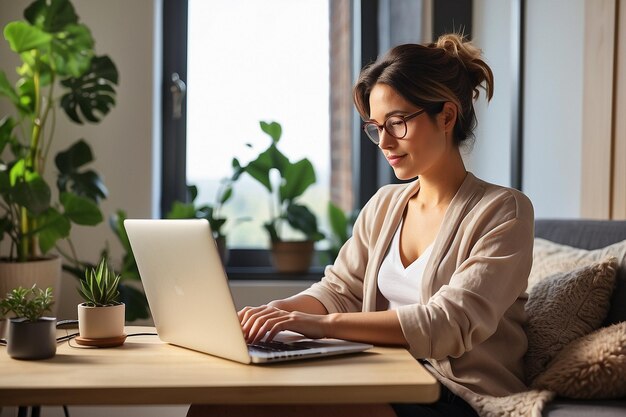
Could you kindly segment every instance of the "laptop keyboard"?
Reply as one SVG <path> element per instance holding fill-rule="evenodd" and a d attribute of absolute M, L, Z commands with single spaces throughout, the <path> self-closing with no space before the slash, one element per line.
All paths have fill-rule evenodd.
<path fill-rule="evenodd" d="M 254 344 L 249 344 L 248 347 L 254 350 L 271 353 L 278 352 L 287 352 L 291 351 L 311 349 L 312 347 L 301 344 L 289 344 L 277 341 L 270 341 L 268 342 L 258 342 Z"/>

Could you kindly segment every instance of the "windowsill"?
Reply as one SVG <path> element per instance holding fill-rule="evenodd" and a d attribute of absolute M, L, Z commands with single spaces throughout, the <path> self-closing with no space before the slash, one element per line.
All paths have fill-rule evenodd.
<path fill-rule="evenodd" d="M 261 266 L 257 267 L 247 266 L 243 267 L 229 266 L 226 269 L 226 273 L 230 280 L 263 280 L 308 281 L 319 281 L 323 275 L 324 267 L 318 266 L 311 266 L 308 272 L 300 274 L 286 273 L 280 273 L 270 266 Z"/>
<path fill-rule="evenodd" d="M 228 257 L 228 262 L 225 269 L 230 280 L 274 280 L 315 281 L 319 281 L 323 275 L 325 266 L 322 266 L 320 260 L 320 252 L 316 250 L 312 265 L 306 273 L 297 274 L 291 273 L 280 273 L 272 266 L 270 252 L 269 250 L 257 249 L 230 249 Z"/>

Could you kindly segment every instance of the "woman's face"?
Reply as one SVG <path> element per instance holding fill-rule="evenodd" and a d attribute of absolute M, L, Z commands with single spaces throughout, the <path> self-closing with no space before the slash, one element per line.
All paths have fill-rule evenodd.
<path fill-rule="evenodd" d="M 442 112 L 436 115 L 434 120 L 425 113 L 419 115 L 406 121 L 407 129 L 406 137 L 400 139 L 394 138 L 384 129 L 379 134 L 380 140 L 379 147 L 394 171 L 396 177 L 402 180 L 407 180 L 425 174 L 439 163 L 451 144 L 451 135 L 445 132 L 451 133 L 454 122 L 448 123 L 446 115 L 452 103 L 446 103 Z M 385 84 L 379 83 L 372 88 L 369 99 L 370 109 L 370 119 L 380 125 L 384 124 L 386 119 L 392 115 L 406 116 L 421 109 L 406 100 L 391 87 Z"/>

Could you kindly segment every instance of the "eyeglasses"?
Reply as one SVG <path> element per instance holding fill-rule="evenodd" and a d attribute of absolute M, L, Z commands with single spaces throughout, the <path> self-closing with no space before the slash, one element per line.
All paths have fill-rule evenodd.
<path fill-rule="evenodd" d="M 383 129 L 391 136 L 397 139 L 403 139 L 407 133 L 407 127 L 406 122 L 411 119 L 425 112 L 427 109 L 422 109 L 414 113 L 405 116 L 393 115 L 387 118 L 384 123 L 380 125 L 371 120 L 368 121 L 363 124 L 363 129 L 370 140 L 377 146 L 380 142 L 380 135 Z"/>

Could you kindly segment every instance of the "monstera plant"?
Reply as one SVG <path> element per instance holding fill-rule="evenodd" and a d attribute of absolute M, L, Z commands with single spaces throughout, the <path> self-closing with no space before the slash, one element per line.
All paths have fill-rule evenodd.
<path fill-rule="evenodd" d="M 73 6 L 68 0 L 36 0 L 24 10 L 24 20 L 12 21 L 5 26 L 3 33 L 12 51 L 19 55 L 22 64 L 17 68 L 17 82 L 12 84 L 4 71 L 0 71 L 0 96 L 11 103 L 12 113 L 0 116 L 0 236 L 5 250 L 4 261 L 23 263 L 42 259 L 61 239 L 69 237 L 72 224 L 95 225 L 104 220 L 98 203 L 107 196 L 107 191 L 99 175 L 87 166 L 94 158 L 89 145 L 84 139 L 78 139 L 68 148 L 56 154 L 54 160 L 56 172 L 52 171 L 48 161 L 54 136 L 58 107 L 73 123 L 98 123 L 115 105 L 115 87 L 118 82 L 117 68 L 109 57 L 96 55 L 93 38 L 89 28 L 80 22 Z M 53 192 L 47 179 L 55 176 L 57 192 Z M 75 254 L 66 255 L 75 259 Z"/>
<path fill-rule="evenodd" d="M 22 64 L 17 70 L 19 77 L 15 87 L 10 84 L 4 72 L 0 70 L 0 93 L 12 103 L 16 112 L 15 116 L 6 115 L 0 122 L 0 151 L 10 150 L 11 159 L 0 161 L 0 191 L 5 212 L 1 220 L 3 236 L 11 239 L 10 259 L 21 261 L 30 260 L 54 247 L 57 240 L 68 236 L 72 224 L 94 225 L 102 221 L 103 217 L 98 207 L 99 200 L 106 197 L 106 188 L 97 173 L 83 167 L 93 160 L 90 146 L 81 138 L 68 149 L 56 155 L 58 201 L 52 201 L 52 192 L 44 176 L 47 166 L 47 159 L 54 133 L 56 109 L 59 105 L 73 122 L 81 124 L 85 121 L 95 123 L 108 113 L 115 102 L 115 91 L 113 87 L 118 81 L 117 70 L 108 56 L 95 56 L 94 41 L 88 28 L 80 23 L 72 5 L 66 0 L 47 1 L 37 0 L 24 11 L 25 21 L 10 22 L 4 29 L 4 35 L 12 50 L 21 56 Z"/>

